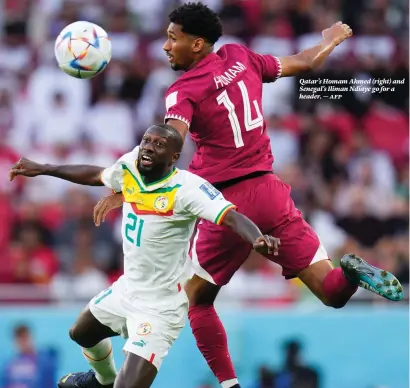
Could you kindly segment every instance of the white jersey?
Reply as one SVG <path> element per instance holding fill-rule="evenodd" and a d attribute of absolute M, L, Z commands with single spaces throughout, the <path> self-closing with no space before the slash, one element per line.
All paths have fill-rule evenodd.
<path fill-rule="evenodd" d="M 174 168 L 170 174 L 159 181 L 146 184 L 137 169 L 138 147 L 124 155 L 111 167 L 102 172 L 101 179 L 105 186 L 117 192 L 122 192 L 124 198 L 122 228 L 124 259 L 124 275 L 127 292 L 131 298 L 150 301 L 177 294 L 188 278 L 187 265 L 190 238 L 193 233 L 197 219 L 201 218 L 220 224 L 228 211 L 236 206 L 225 200 L 221 193 L 205 180 L 187 171 Z"/>

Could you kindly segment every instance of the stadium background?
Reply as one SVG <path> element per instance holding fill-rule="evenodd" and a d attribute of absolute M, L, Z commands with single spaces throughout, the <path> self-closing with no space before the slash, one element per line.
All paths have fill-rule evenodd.
<path fill-rule="evenodd" d="M 352 26 L 355 36 L 334 51 L 326 65 L 303 79 L 320 77 L 331 79 L 400 79 L 393 92 L 378 94 L 348 92 L 339 100 L 299 100 L 299 78 L 282 79 L 265 87 L 263 107 L 276 160 L 274 170 L 293 187 L 292 196 L 320 236 L 336 263 L 342 252 L 353 251 L 395 273 L 405 286 L 407 301 L 400 304 L 389 303 L 366 292 L 358 292 L 346 308 L 336 311 L 325 308 L 297 282 L 285 282 L 277 268 L 256 256 L 249 260 L 219 297 L 218 309 L 226 326 L 235 365 L 246 388 L 291 388 L 285 355 L 295 354 L 301 344 L 304 382 L 297 388 L 404 388 L 409 386 L 408 288 L 409 276 L 408 227 L 409 188 L 408 153 L 408 2 L 381 0 L 209 0 L 205 1 L 220 13 L 226 36 L 217 44 L 240 41 L 260 53 L 288 55 L 320 41 L 320 31 L 340 19 Z M 97 200 L 108 192 L 103 188 L 85 188 L 48 177 L 8 182 L 8 168 L 22 156 L 53 164 L 84 163 L 107 166 L 137 143 L 143 130 L 152 123 L 163 121 L 165 89 L 178 75 L 169 69 L 162 48 L 168 13 L 179 1 L 166 0 L 69 0 L 0 0 L 0 342 L 1 388 L 49 388 L 60 374 L 88 368 L 78 348 L 68 339 L 68 329 L 87 300 L 117 278 L 121 272 L 121 253 L 118 211 L 98 229 L 92 225 L 92 210 Z M 113 44 L 113 59 L 105 72 L 89 82 L 68 77 L 55 66 L 53 41 L 62 28 L 76 20 L 92 20 L 107 29 Z M 215 386 L 215 381 L 201 357 L 187 326 L 165 361 L 155 388 L 200 388 Z M 17 352 L 31 341 L 20 332 L 17 342 L 13 331 L 20 325 L 28 325 L 38 357 L 30 364 Z M 187 166 L 194 148 L 187 142 L 179 167 Z M 7 376 L 19 375 L 20 385 L 6 385 Z M 121 340 L 116 340 L 117 365 L 122 361 Z M 35 380 L 39 370 L 45 379 Z M 321 383 L 315 384 L 315 372 Z"/>

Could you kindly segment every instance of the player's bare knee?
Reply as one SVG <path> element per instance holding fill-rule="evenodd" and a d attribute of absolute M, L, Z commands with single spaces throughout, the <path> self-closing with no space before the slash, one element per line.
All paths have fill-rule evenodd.
<path fill-rule="evenodd" d="M 84 326 L 76 322 L 70 329 L 69 331 L 69 335 L 72 340 L 82 347 L 86 348 L 90 348 L 96 345 L 99 341 L 95 339 L 95 338 L 91 333 L 84 330 Z"/>
<path fill-rule="evenodd" d="M 93 342 L 89 335 L 86 335 L 81 328 L 81 326 L 76 323 L 71 327 L 69 331 L 69 335 L 71 339 L 79 345 L 85 348 L 90 348 L 97 344 Z"/>
<path fill-rule="evenodd" d="M 332 307 L 336 309 L 339 309 L 344 307 L 347 303 L 347 301 L 336 301 L 338 302 L 333 302 L 331 306 L 329 307 Z"/>
<path fill-rule="evenodd" d="M 72 340 L 75 342 L 76 342 L 75 337 L 75 325 L 73 326 L 69 329 L 69 336 L 71 339 Z"/>
<path fill-rule="evenodd" d="M 322 302 L 325 306 L 330 307 L 337 309 L 343 308 L 346 305 L 347 301 L 331 300 L 333 299 L 325 298 L 321 298 Z"/>
<path fill-rule="evenodd" d="M 72 340 L 81 346 L 85 346 L 83 344 L 83 336 L 81 332 L 81 329 L 77 323 L 76 323 L 70 328 L 69 333 L 69 335 Z"/>

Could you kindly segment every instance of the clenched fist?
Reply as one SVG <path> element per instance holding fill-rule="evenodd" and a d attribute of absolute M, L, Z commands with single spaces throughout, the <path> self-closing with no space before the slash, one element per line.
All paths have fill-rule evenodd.
<path fill-rule="evenodd" d="M 336 46 L 338 45 L 353 35 L 352 30 L 347 24 L 344 24 L 340 21 L 331 26 L 331 27 L 326 29 L 322 31 L 322 36 L 324 40 L 330 41 Z"/>

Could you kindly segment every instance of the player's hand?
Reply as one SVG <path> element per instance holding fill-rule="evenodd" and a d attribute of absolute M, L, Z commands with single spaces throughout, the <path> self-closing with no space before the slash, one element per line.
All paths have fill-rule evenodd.
<path fill-rule="evenodd" d="M 322 35 L 323 39 L 324 39 L 331 42 L 336 46 L 338 45 L 353 35 L 352 30 L 347 24 L 344 24 L 340 21 L 331 26 L 331 27 L 326 29 L 322 31 Z"/>
<path fill-rule="evenodd" d="M 277 238 L 267 235 L 263 235 L 265 236 L 258 237 L 255 241 L 253 245 L 253 249 L 257 252 L 263 255 L 264 254 L 272 254 L 275 256 L 277 256 L 279 252 L 280 240 L 281 239 Z"/>
<path fill-rule="evenodd" d="M 93 218 L 94 216 L 94 222 L 97 227 L 100 226 L 101 222 L 104 222 L 106 215 L 113 209 L 121 207 L 123 203 L 122 195 L 118 194 L 114 194 L 109 196 L 108 196 L 101 199 L 94 208 Z"/>
<path fill-rule="evenodd" d="M 9 178 L 11 182 L 16 176 L 20 175 L 28 177 L 34 177 L 42 174 L 45 170 L 45 165 L 34 162 L 25 158 L 21 158 L 16 164 L 12 166 L 9 172 Z"/>

